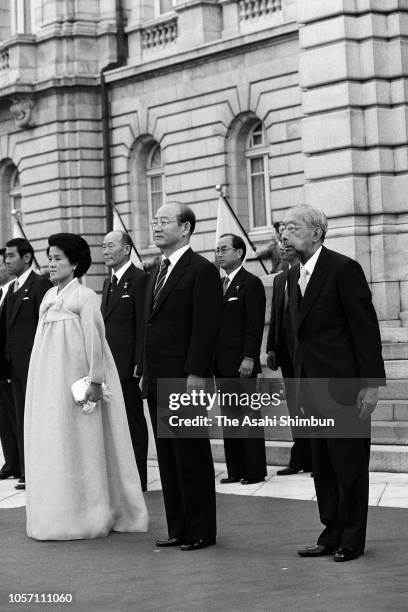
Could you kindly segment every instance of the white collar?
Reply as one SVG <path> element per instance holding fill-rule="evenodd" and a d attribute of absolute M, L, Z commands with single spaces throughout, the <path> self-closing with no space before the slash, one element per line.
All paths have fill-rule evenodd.
<path fill-rule="evenodd" d="M 58 292 L 58 286 L 57 289 L 57 297 L 59 297 L 73 284 L 78 282 L 78 280 L 75 276 L 62 290 Z"/>
<path fill-rule="evenodd" d="M 131 265 L 131 261 L 130 259 L 124 264 L 115 272 L 112 271 L 112 275 L 111 278 L 113 278 L 113 276 L 116 276 L 118 284 L 124 274 Z"/>
<path fill-rule="evenodd" d="M 15 279 L 13 280 L 17 281 L 18 286 L 18 290 L 19 289 L 24 285 L 32 271 L 32 270 L 31 266 L 29 269 L 25 271 L 25 272 Z"/>
<path fill-rule="evenodd" d="M 321 245 L 318 250 L 308 259 L 304 265 L 300 264 L 300 270 L 304 267 L 308 271 L 309 275 L 309 277 L 311 276 L 313 272 L 320 254 L 322 249 Z"/>
<path fill-rule="evenodd" d="M 233 279 L 242 268 L 243 266 L 243 264 L 240 265 L 240 266 L 230 273 L 225 275 L 230 279 L 229 281 L 229 283 L 230 285 Z"/>
<path fill-rule="evenodd" d="M 170 262 L 169 268 L 173 268 L 185 252 L 191 248 L 189 243 L 188 244 L 181 247 L 171 254 L 168 258 Z M 163 260 L 167 257 L 163 256 L 162 259 Z"/>

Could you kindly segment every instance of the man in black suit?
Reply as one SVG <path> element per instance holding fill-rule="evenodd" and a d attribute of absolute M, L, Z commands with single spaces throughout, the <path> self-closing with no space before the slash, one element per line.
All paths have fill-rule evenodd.
<path fill-rule="evenodd" d="M 370 433 L 361 434 L 364 421 L 369 419 L 378 402 L 378 386 L 386 384 L 379 327 L 370 291 L 361 266 L 354 260 L 324 247 L 323 243 L 327 229 L 327 221 L 323 212 L 310 206 L 297 206 L 289 210 L 284 219 L 283 243 L 295 249 L 301 265 L 292 267 L 288 279 L 290 308 L 295 335 L 294 368 L 300 382 L 299 393 L 305 416 L 333 416 L 336 425 L 335 438 L 331 436 L 328 428 L 311 440 L 314 478 L 321 523 L 325 526 L 316 544 L 298 551 L 303 558 L 334 554 L 334 560 L 341 562 L 355 559 L 364 552 L 368 506 Z"/>
<path fill-rule="evenodd" d="M 25 489 L 24 467 L 24 409 L 27 377 L 31 353 L 38 321 L 40 304 L 45 294 L 52 285 L 50 280 L 40 276 L 31 269 L 34 253 L 32 246 L 28 241 L 22 238 L 14 238 L 6 243 L 6 263 L 9 274 L 15 275 L 16 279 L 8 292 L 5 305 L 6 313 L 6 351 L 10 369 L 10 374 L 14 405 L 16 415 L 21 481 L 15 488 L 19 489 Z"/>
<path fill-rule="evenodd" d="M 163 255 L 162 261 L 151 273 L 147 284 L 145 316 L 146 323 L 143 386 L 146 391 L 157 450 L 168 528 L 168 538 L 155 542 L 158 547 L 180 546 L 183 551 L 197 550 L 216 543 L 216 510 L 214 471 L 209 438 L 166 438 L 158 436 L 157 417 L 157 383 L 160 378 L 186 379 L 187 392 L 204 389 L 205 378 L 212 376 L 214 357 L 220 324 L 222 301 L 221 281 L 216 267 L 206 259 L 191 250 L 189 242 L 195 227 L 195 215 L 189 207 L 176 203 L 167 203 L 158 210 L 152 223 L 155 243 L 161 250 Z"/>
<path fill-rule="evenodd" d="M 267 363 L 270 369 L 275 370 L 280 367 L 284 381 L 287 405 L 290 417 L 303 416 L 297 408 L 296 399 L 296 384 L 294 378 L 293 358 L 294 344 L 294 334 L 290 319 L 287 284 L 289 268 L 296 264 L 298 260 L 294 251 L 291 247 L 280 244 L 280 251 L 282 264 L 286 269 L 274 277 L 273 286 L 270 323 L 267 341 Z M 296 428 L 292 428 L 293 443 L 288 467 L 277 471 L 277 474 L 282 476 L 295 474 L 302 470 L 306 472 L 311 471 L 312 463 L 310 442 L 307 437 L 297 437 Z"/>
<path fill-rule="evenodd" d="M 143 338 L 143 317 L 146 276 L 145 272 L 135 267 L 130 260 L 132 244 L 129 235 L 121 231 L 112 231 L 106 235 L 102 248 L 105 263 L 112 272 L 111 276 L 104 280 L 101 308 L 106 330 L 106 337 L 115 361 L 122 387 L 131 437 L 143 491 L 147 490 L 147 468 L 148 434 L 146 421 L 143 410 L 143 403 L 137 377 L 137 368 L 141 353 Z"/>
<path fill-rule="evenodd" d="M 5 301 L 9 286 L 14 282 L 14 277 L 9 274 L 5 262 L 5 253 L 6 249 L 0 249 L 0 436 L 5 462 L 0 471 L 0 479 L 6 479 L 10 477 L 20 478 L 20 473 L 18 449 L 17 436 L 17 426 L 12 397 L 11 386 L 8 376 L 8 370 L 5 353 L 6 349 L 5 307 Z"/>
<path fill-rule="evenodd" d="M 246 246 L 241 237 L 233 234 L 224 234 L 219 239 L 216 250 L 216 254 L 219 265 L 226 273 L 223 283 L 224 291 L 222 319 L 220 335 L 217 347 L 215 363 L 215 374 L 217 378 L 217 386 L 225 393 L 238 393 L 256 391 L 256 375 L 261 372 L 260 354 L 265 318 L 265 290 L 260 279 L 246 270 L 242 265 L 246 255 Z M 258 428 L 254 436 L 249 428 L 245 431 L 224 427 L 224 448 L 228 477 L 221 480 L 222 485 L 240 481 L 244 485 L 262 482 L 266 474 L 265 440 Z M 241 419 L 248 411 L 238 405 L 221 407 L 222 413 L 227 417 Z M 253 379 L 245 385 L 239 384 L 239 379 Z M 236 383 L 230 380 L 223 382 L 222 378 L 237 379 Z"/>

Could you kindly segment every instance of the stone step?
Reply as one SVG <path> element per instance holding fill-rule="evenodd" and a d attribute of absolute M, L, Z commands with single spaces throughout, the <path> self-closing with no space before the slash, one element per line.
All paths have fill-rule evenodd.
<path fill-rule="evenodd" d="M 400 343 L 396 342 L 394 343 L 383 343 L 383 350 L 382 352 L 384 360 L 408 360 L 408 342 L 402 342 Z"/>
<path fill-rule="evenodd" d="M 385 445 L 373 444 L 371 448 L 370 467 L 370 471 L 378 471 L 404 473 L 408 473 L 408 447 L 399 445 Z M 273 465 L 284 466 L 288 465 L 292 443 L 284 441 L 266 441 L 266 449 L 267 465 Z M 211 440 L 213 458 L 215 462 L 225 462 L 225 459 L 222 440 Z"/>

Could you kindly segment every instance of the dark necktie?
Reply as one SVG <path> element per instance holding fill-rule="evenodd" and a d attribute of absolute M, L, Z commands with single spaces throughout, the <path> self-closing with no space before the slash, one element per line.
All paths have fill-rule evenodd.
<path fill-rule="evenodd" d="M 168 267 L 170 265 L 170 261 L 167 257 L 161 261 L 159 272 L 157 277 L 154 291 L 153 308 L 156 306 L 157 300 L 162 289 L 164 284 L 167 273 Z"/>
<path fill-rule="evenodd" d="M 228 289 L 229 284 L 230 282 L 230 278 L 227 276 L 225 276 L 223 280 L 223 294 L 225 295 Z"/>
<path fill-rule="evenodd" d="M 110 294 L 113 294 L 116 289 L 118 284 L 118 280 L 116 275 L 114 274 L 112 277 L 110 287 Z"/>

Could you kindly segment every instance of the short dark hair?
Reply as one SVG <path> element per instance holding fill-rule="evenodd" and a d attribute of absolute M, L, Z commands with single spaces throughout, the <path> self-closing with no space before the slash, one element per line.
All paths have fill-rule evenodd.
<path fill-rule="evenodd" d="M 5 263 L 5 257 L 6 249 L 4 248 L 0 248 L 0 256 L 3 260 L 4 265 Z"/>
<path fill-rule="evenodd" d="M 232 247 L 235 249 L 241 249 L 242 251 L 241 261 L 244 261 L 246 254 L 247 250 L 246 245 L 244 241 L 240 236 L 230 233 L 226 233 L 220 236 L 220 238 L 221 238 L 229 236 L 232 238 Z"/>
<path fill-rule="evenodd" d="M 74 271 L 74 277 L 79 278 L 85 274 L 89 268 L 92 262 L 89 245 L 81 236 L 69 233 L 60 233 L 49 236 L 48 242 L 47 255 L 49 255 L 50 247 L 54 246 L 62 250 L 72 265 L 76 263 L 76 267 Z"/>
<path fill-rule="evenodd" d="M 127 246 L 132 247 L 133 245 L 132 240 L 129 234 L 123 231 L 119 230 L 121 232 L 122 238 L 122 242 L 124 246 Z"/>
<path fill-rule="evenodd" d="M 280 222 L 275 222 L 273 225 L 274 228 L 277 234 L 278 233 L 279 235 L 279 229 L 282 224 L 282 221 L 278 221 Z"/>
<path fill-rule="evenodd" d="M 31 255 L 30 261 L 30 265 L 32 264 L 34 257 L 34 251 L 32 245 L 26 239 L 22 238 L 13 238 L 6 243 L 6 247 L 16 247 L 20 258 L 27 254 Z"/>
<path fill-rule="evenodd" d="M 179 204 L 179 211 L 176 216 L 177 220 L 179 224 L 187 222 L 191 223 L 190 224 L 190 235 L 193 234 L 195 228 L 196 222 L 196 218 L 194 213 L 189 206 L 183 204 Z"/>

